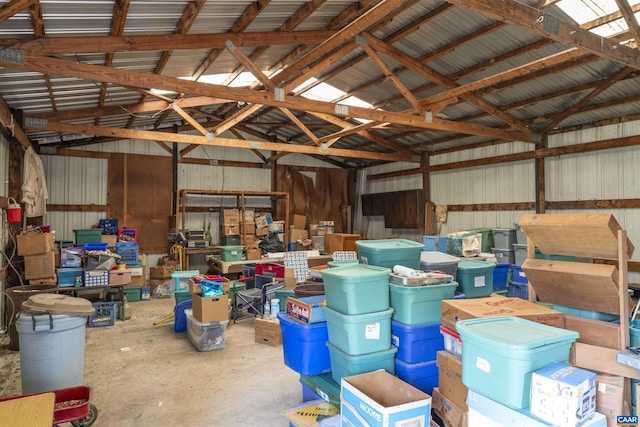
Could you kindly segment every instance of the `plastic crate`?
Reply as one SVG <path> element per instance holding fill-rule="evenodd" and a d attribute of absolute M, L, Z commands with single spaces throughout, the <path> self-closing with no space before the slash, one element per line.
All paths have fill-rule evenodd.
<path fill-rule="evenodd" d="M 128 228 L 124 227 L 118 229 L 118 241 L 121 242 L 137 242 L 138 229 L 136 228 Z"/>
<path fill-rule="evenodd" d="M 491 249 L 496 259 L 498 264 L 515 264 L 515 252 L 513 249 L 509 250 L 503 249 L 493 248 Z"/>
<path fill-rule="evenodd" d="M 285 269 L 284 265 L 280 264 L 272 263 L 256 263 L 255 266 L 254 275 L 258 274 L 263 275 L 270 275 L 274 277 L 283 278 L 285 273 Z"/>
<path fill-rule="evenodd" d="M 493 272 L 493 288 L 494 292 L 497 291 L 503 291 L 507 289 L 508 275 L 510 267 L 510 264 L 497 264 Z"/>
<path fill-rule="evenodd" d="M 84 244 L 83 250 L 86 251 L 106 251 L 108 247 L 108 243 L 98 242 L 94 242 L 92 243 L 88 243 Z"/>
<path fill-rule="evenodd" d="M 221 246 L 220 248 L 222 261 L 229 262 L 238 261 L 242 260 L 243 252 L 243 246 Z"/>
<path fill-rule="evenodd" d="M 80 229 L 74 230 L 75 238 L 75 245 L 83 245 L 87 243 L 101 243 L 102 230 L 98 228 L 94 229 Z"/>
<path fill-rule="evenodd" d="M 512 249 L 512 245 L 517 242 L 516 239 L 516 229 L 497 228 L 499 229 L 493 229 L 491 230 L 493 237 L 494 243 L 493 248 L 497 249 L 510 250 Z"/>
<path fill-rule="evenodd" d="M 277 316 L 279 320 L 282 333 L 284 361 L 285 365 L 301 375 L 315 375 L 325 373 L 330 371 L 331 367 L 329 355 L 329 350 L 325 344 L 328 338 L 327 326 L 326 322 L 310 324 L 303 324 L 288 317 L 286 313 L 280 312 Z"/>
<path fill-rule="evenodd" d="M 106 219 L 100 219 L 98 223 L 98 228 L 102 229 L 102 234 L 115 235 L 118 233 L 118 218 L 108 218 Z"/>
<path fill-rule="evenodd" d="M 515 264 L 511 266 L 512 270 L 512 281 L 518 283 L 528 283 L 528 279 L 525 273 L 520 265 Z"/>
<path fill-rule="evenodd" d="M 568 362 L 571 345 L 580 336 L 577 332 L 556 328 L 513 316 L 500 316 L 462 320 L 456 322 L 456 328 L 460 334 L 463 346 L 462 361 L 462 381 L 469 389 L 506 406 L 517 409 L 528 407 L 532 372 L 545 366 L 552 362 Z M 509 381 L 502 381 L 509 377 Z"/>
<path fill-rule="evenodd" d="M 109 279 L 110 275 L 108 270 L 84 270 L 83 283 L 85 287 L 108 286 L 109 284 Z"/>
<path fill-rule="evenodd" d="M 112 326 L 115 324 L 116 314 L 116 301 L 112 301 L 108 302 L 96 302 L 92 304 L 96 312 L 88 317 L 88 326 L 91 327 Z"/>
<path fill-rule="evenodd" d="M 120 255 L 120 261 L 128 265 L 134 265 L 138 263 L 138 244 L 134 242 L 117 242 L 115 248 L 116 254 Z"/>
<path fill-rule="evenodd" d="M 524 283 L 515 282 L 510 280 L 507 295 L 509 297 L 515 297 L 523 299 L 528 300 L 528 282 Z"/>
<path fill-rule="evenodd" d="M 437 352 L 444 349 L 444 338 L 440 331 L 440 322 L 418 325 L 406 325 L 396 321 L 392 321 L 391 328 L 392 337 L 391 338 L 392 345 L 399 348 L 395 358 L 406 363 L 418 363 L 431 361 L 436 359 Z"/>

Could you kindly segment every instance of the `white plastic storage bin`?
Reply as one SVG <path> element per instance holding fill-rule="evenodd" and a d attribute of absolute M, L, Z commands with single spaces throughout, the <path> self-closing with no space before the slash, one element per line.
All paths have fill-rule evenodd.
<path fill-rule="evenodd" d="M 191 309 L 185 309 L 185 313 L 187 320 L 187 336 L 194 346 L 200 351 L 210 351 L 223 349 L 226 344 L 226 328 L 228 324 L 229 320 L 218 322 L 203 323 L 194 318 Z"/>

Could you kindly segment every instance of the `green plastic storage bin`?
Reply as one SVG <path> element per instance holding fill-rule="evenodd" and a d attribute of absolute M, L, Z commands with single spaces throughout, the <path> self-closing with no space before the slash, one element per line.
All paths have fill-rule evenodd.
<path fill-rule="evenodd" d="M 82 229 L 74 230 L 75 238 L 75 245 L 83 245 L 87 243 L 101 243 L 102 235 L 102 230 L 98 228 L 94 229 Z"/>
<path fill-rule="evenodd" d="M 221 254 L 221 260 L 227 262 L 238 261 L 242 260 L 243 250 L 243 246 L 220 246 Z"/>
<path fill-rule="evenodd" d="M 240 235 L 224 235 L 220 237 L 222 246 L 237 246 L 241 244 L 241 242 Z"/>
<path fill-rule="evenodd" d="M 493 291 L 493 271 L 496 264 L 479 261 L 463 260 L 458 265 L 457 276 L 458 290 L 465 294 L 466 298 L 476 298 L 489 296 Z"/>
<path fill-rule="evenodd" d="M 128 302 L 131 302 L 140 301 L 141 297 L 141 287 L 125 287 L 123 288 L 125 297 L 126 297 Z"/>
<path fill-rule="evenodd" d="M 331 369 L 331 376 L 336 383 L 340 384 L 342 378 L 348 376 L 375 371 L 376 370 L 383 369 L 393 375 L 395 374 L 395 355 L 398 349 L 393 346 L 386 350 L 378 352 L 355 356 L 349 355 L 341 351 L 329 342 L 326 343 L 329 350 L 329 354 Z"/>
<path fill-rule="evenodd" d="M 280 306 L 279 304 L 280 310 L 278 311 L 282 312 L 286 312 L 286 298 L 289 297 L 295 297 L 295 291 L 293 287 L 284 287 L 279 289 L 275 290 L 275 298 L 278 298 L 280 301 Z"/>
<path fill-rule="evenodd" d="M 481 234 L 482 241 L 481 244 L 481 252 L 486 253 L 490 253 L 493 246 L 494 248 L 494 240 L 491 228 L 479 228 L 475 229 L 471 229 L 467 230 L 468 232 Z"/>
<path fill-rule="evenodd" d="M 538 259 L 550 260 L 563 261 L 575 262 L 576 260 L 575 256 L 557 255 L 547 254 L 541 253 L 536 247 L 535 254 L 535 258 Z"/>
<path fill-rule="evenodd" d="M 180 303 L 187 300 L 191 300 L 192 299 L 192 295 L 190 291 L 175 291 L 174 294 L 175 299 L 176 303 L 176 306 Z"/>
<path fill-rule="evenodd" d="M 456 323 L 456 328 L 462 339 L 462 383 L 470 389 L 497 402 L 514 409 L 527 408 L 529 404 L 529 392 L 532 372 L 545 366 L 552 362 L 568 362 L 571 345 L 580 335 L 576 332 L 553 327 L 511 316 L 492 317 L 461 320 Z"/>
<path fill-rule="evenodd" d="M 443 284 L 411 287 L 393 284 L 390 284 L 390 300 L 391 306 L 394 310 L 392 317 L 395 321 L 408 325 L 412 325 L 441 322 L 441 299 L 453 299 L 458 284 L 457 281 Z"/>
<path fill-rule="evenodd" d="M 327 264 L 329 268 L 341 267 L 351 265 L 359 264 L 359 260 L 346 260 L 342 261 L 329 261 Z"/>
<path fill-rule="evenodd" d="M 354 315 L 377 312 L 389 309 L 389 277 L 391 270 L 387 268 L 364 264 L 354 264 L 340 267 L 325 269 L 321 271 L 328 308 L 343 314 Z"/>
<path fill-rule="evenodd" d="M 385 267 L 391 269 L 396 265 L 402 265 L 416 270 L 420 269 L 420 255 L 424 248 L 424 244 L 404 239 L 384 239 L 382 240 L 359 240 L 355 242 L 360 258 L 360 263 Z"/>
<path fill-rule="evenodd" d="M 393 309 L 372 313 L 357 315 L 345 315 L 329 308 L 325 307 L 324 312 L 326 318 L 329 342 L 334 346 L 347 354 L 352 356 L 381 351 L 388 349 L 391 345 L 391 318 Z"/>
<path fill-rule="evenodd" d="M 318 396 L 339 408 L 340 406 L 340 384 L 333 380 L 331 373 L 325 373 L 323 374 L 308 376 L 300 376 L 300 382 L 305 385 Z"/>

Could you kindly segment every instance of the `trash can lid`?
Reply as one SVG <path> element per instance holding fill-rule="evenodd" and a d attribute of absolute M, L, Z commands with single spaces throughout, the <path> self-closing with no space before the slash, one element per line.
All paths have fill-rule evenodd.
<path fill-rule="evenodd" d="M 72 297 L 66 295 L 47 293 L 37 294 L 31 296 L 23 303 L 22 308 L 25 311 L 40 312 L 46 312 L 52 314 L 60 314 L 80 316 L 88 316 L 94 314 L 95 310 L 91 302 L 83 298 Z"/>

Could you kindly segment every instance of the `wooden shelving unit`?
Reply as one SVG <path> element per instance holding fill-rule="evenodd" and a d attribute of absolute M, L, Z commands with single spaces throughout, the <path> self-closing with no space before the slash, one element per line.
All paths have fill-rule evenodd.
<path fill-rule="evenodd" d="M 628 293 L 627 263 L 635 248 L 628 239 L 626 233 L 611 214 L 527 214 L 522 216 L 519 225 L 528 236 L 528 257 L 522 266 L 529 280 L 529 300 L 546 302 L 569 307 L 618 315 L 621 319 L 619 324 L 565 314 L 565 328 L 579 332 L 580 337 L 573 347 L 571 353 L 571 364 L 586 369 L 639 379 L 638 370 L 616 362 L 617 352 L 629 345 L 629 311 L 633 303 Z M 535 259 L 535 247 L 545 254 L 576 256 L 579 262 L 540 259 Z M 594 258 L 612 260 L 609 264 L 595 264 L 587 261 Z"/>
<path fill-rule="evenodd" d="M 283 209 L 285 240 L 285 249 L 289 231 L 289 194 L 285 192 L 270 192 L 248 191 L 210 190 L 196 190 L 184 189 L 179 191 L 176 201 L 176 222 L 175 227 L 184 233 L 186 229 L 186 216 L 188 204 L 188 198 L 190 195 L 209 196 L 226 196 L 235 197 L 236 201 L 235 206 L 224 206 L 224 208 L 239 208 L 241 221 L 239 225 L 241 236 L 245 236 L 244 223 L 243 219 L 246 208 L 245 199 L 249 197 L 267 197 L 274 201 L 282 200 L 285 204 Z M 220 209 L 220 206 L 215 207 Z"/>

